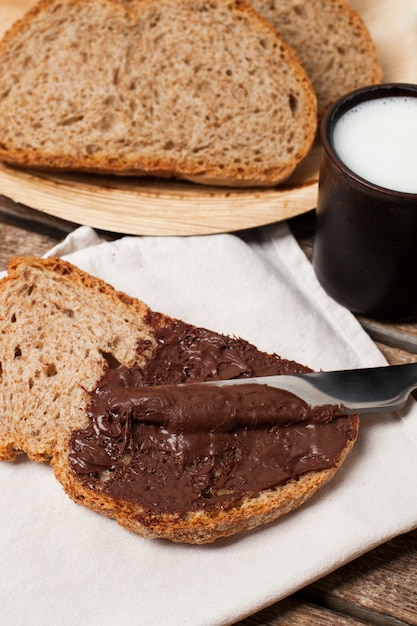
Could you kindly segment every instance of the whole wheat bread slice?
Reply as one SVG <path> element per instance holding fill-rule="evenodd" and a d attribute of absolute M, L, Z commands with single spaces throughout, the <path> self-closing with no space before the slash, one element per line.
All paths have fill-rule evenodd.
<path fill-rule="evenodd" d="M 0 160 L 20 166 L 184 178 L 211 184 L 234 185 L 273 185 L 286 179 L 309 151 L 316 132 L 316 98 L 310 81 L 293 50 L 267 22 L 242 0 L 142 0 L 128 7 L 115 0 L 43 0 L 11 28 L 0 45 Z"/>
<path fill-rule="evenodd" d="M 345 0 L 251 0 L 252 6 L 276 28 L 297 53 L 313 84 L 317 98 L 319 120 L 326 111 L 338 98 L 352 90 L 370 84 L 380 83 L 382 76 L 382 70 L 377 58 L 375 47 L 368 29 L 358 12 Z"/>
<path fill-rule="evenodd" d="M 0 460 L 13 461 L 18 454 L 24 453 L 33 460 L 52 463 L 57 478 L 73 500 L 117 520 L 121 525 L 145 537 L 162 537 L 176 542 L 207 543 L 272 521 L 297 507 L 310 497 L 334 475 L 353 445 L 355 436 L 344 447 L 334 467 L 318 471 L 310 471 L 281 485 L 250 494 L 229 506 L 216 511 L 193 510 L 188 513 L 153 513 L 139 503 L 111 496 L 81 480 L 70 461 L 70 441 L 74 432 L 89 427 L 90 419 L 87 409 L 91 401 L 91 394 L 105 373 L 136 365 L 143 367 L 151 361 L 155 350 L 157 334 L 174 322 L 168 316 L 154 313 L 143 303 L 115 290 L 107 284 L 58 259 L 16 258 L 10 262 L 8 276 L 0 281 Z M 268 357 L 286 373 L 306 371 L 306 367 L 273 355 Z"/>

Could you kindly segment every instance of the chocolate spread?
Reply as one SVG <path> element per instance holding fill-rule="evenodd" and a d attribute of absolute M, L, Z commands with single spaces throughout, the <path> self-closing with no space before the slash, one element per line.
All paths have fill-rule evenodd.
<path fill-rule="evenodd" d="M 84 430 L 74 431 L 71 441 L 70 462 L 73 470 L 87 486 L 115 498 L 137 503 L 152 513 L 182 513 L 202 509 L 209 511 L 230 507 L 241 498 L 281 484 L 308 471 L 333 467 L 347 442 L 357 435 L 357 418 L 345 415 L 337 407 L 329 406 L 312 409 L 303 401 L 287 391 L 250 383 L 241 386 L 219 387 L 197 384 L 203 381 L 310 371 L 297 363 L 263 353 L 244 340 L 231 338 L 176 321 L 157 332 L 157 347 L 146 367 L 108 369 L 92 395 L 89 410 L 90 425 Z"/>

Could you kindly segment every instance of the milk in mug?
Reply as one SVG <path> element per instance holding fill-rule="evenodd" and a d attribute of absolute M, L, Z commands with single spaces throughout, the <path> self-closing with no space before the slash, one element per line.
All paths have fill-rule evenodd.
<path fill-rule="evenodd" d="M 356 105 L 337 120 L 333 132 L 332 141 L 335 152 L 349 169 L 364 179 L 387 189 L 410 193 L 417 193 L 417 98 L 404 96 L 393 96 L 369 100 Z"/>

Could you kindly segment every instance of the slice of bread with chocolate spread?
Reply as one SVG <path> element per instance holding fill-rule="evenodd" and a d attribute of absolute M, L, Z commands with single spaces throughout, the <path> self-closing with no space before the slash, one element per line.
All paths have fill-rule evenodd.
<path fill-rule="evenodd" d="M 133 175 L 150 175 L 188 179 L 206 184 L 271 186 L 285 180 L 309 151 L 315 136 L 317 121 L 316 97 L 308 76 L 294 51 L 267 21 L 242 0 L 145 0 L 126 6 L 116 0 L 42 0 L 10 29 L 0 45 L 0 160 L 19 166 Z"/>
<path fill-rule="evenodd" d="M 237 396 L 228 396 L 199 383 L 209 380 L 308 371 L 304 366 L 261 351 L 243 339 L 228 337 L 151 311 L 144 303 L 118 291 L 61 259 L 12 258 L 7 276 L 0 281 L 0 334 L 2 338 L 0 360 L 0 460 L 12 461 L 22 452 L 35 461 L 49 461 L 66 492 L 75 501 L 117 520 L 121 525 L 145 537 L 165 538 L 175 542 L 208 543 L 273 521 L 302 504 L 333 476 L 354 444 L 358 430 L 358 416 L 345 416 L 336 406 L 311 409 L 297 397 L 279 390 L 263 397 L 257 385 L 247 385 L 249 390 L 243 406 Z"/>

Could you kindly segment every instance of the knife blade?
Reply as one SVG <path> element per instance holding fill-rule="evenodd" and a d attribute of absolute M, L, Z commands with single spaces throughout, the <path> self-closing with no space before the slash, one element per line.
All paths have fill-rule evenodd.
<path fill-rule="evenodd" d="M 289 375 L 281 375 L 213 381 L 208 381 L 204 383 L 221 387 L 224 386 L 254 384 L 265 385 L 288 391 L 301 398 L 311 406 L 321 406 L 326 404 L 341 405 L 346 409 L 346 413 L 372 413 L 376 412 L 398 410 L 404 407 L 412 391 L 417 388 L 417 363 L 346 370 L 326 371 Z"/>

